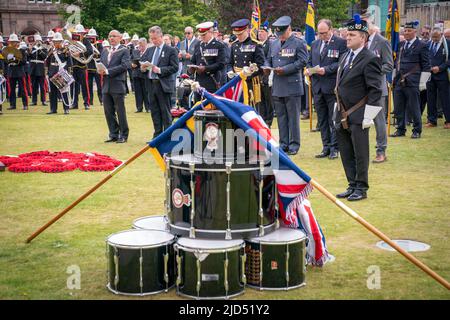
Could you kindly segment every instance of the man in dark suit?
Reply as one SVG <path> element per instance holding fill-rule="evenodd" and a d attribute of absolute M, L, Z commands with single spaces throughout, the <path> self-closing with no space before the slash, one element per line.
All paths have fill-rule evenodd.
<path fill-rule="evenodd" d="M 422 72 L 430 72 L 429 57 L 429 52 L 428 48 L 424 42 L 417 38 L 417 34 L 418 22 L 409 22 L 405 25 L 404 32 L 405 41 L 400 43 L 400 48 L 399 57 L 396 62 L 396 75 L 393 82 L 394 86 L 394 98 L 395 112 L 397 119 L 397 130 L 390 137 L 396 137 L 405 136 L 406 128 L 406 122 L 405 117 L 407 112 L 410 115 L 413 122 L 413 132 L 410 138 L 417 139 L 421 137 L 422 129 L 422 125 L 420 105 L 420 88 L 419 88 Z"/>
<path fill-rule="evenodd" d="M 320 129 L 323 147 L 321 153 L 317 154 L 315 158 L 322 158 L 329 157 L 329 159 L 334 159 L 338 158 L 338 148 L 336 135 L 336 131 L 333 124 L 333 112 L 336 101 L 336 97 L 334 93 L 334 89 L 336 85 L 336 75 L 339 63 L 339 59 L 347 50 L 346 41 L 333 35 L 332 28 L 332 21 L 325 19 L 319 21 L 317 28 L 320 37 L 312 43 L 307 66 L 305 73 L 307 76 L 311 76 L 315 108 L 318 116 L 318 124 Z M 315 67 L 319 67 L 316 73 L 312 74 L 310 70 Z"/>
<path fill-rule="evenodd" d="M 346 191 L 336 196 L 339 198 L 346 198 L 350 201 L 355 201 L 367 198 L 369 157 L 369 129 L 377 112 L 381 112 L 380 101 L 382 94 L 381 86 L 382 82 L 381 59 L 365 47 L 368 37 L 368 27 L 366 22 L 357 15 L 347 25 L 348 29 L 347 38 L 347 46 L 350 50 L 340 61 L 337 77 L 336 89 L 337 101 L 337 110 L 335 114 L 334 121 L 337 127 L 337 139 L 343 165 L 348 182 L 348 187 Z"/>
<path fill-rule="evenodd" d="M 266 62 L 266 66 L 273 69 L 274 74 L 273 81 L 272 92 L 274 107 L 276 111 L 280 136 L 280 147 L 290 155 L 296 155 L 300 147 L 300 122 L 301 96 L 304 92 L 303 83 L 301 73 L 307 62 L 308 58 L 306 42 L 292 34 L 291 22 L 291 18 L 287 16 L 283 16 L 274 22 L 273 26 L 278 39 L 271 43 L 268 56 Z M 266 75 L 270 74 L 270 69 L 265 68 L 264 72 Z"/>
<path fill-rule="evenodd" d="M 180 62 L 182 62 L 182 69 L 181 73 L 186 73 L 187 71 L 187 65 L 192 63 L 191 59 L 194 53 L 195 49 L 199 42 L 199 41 L 194 35 L 194 31 L 192 27 L 188 26 L 189 27 L 186 27 L 184 31 L 185 35 L 185 39 L 182 39 L 184 40 L 180 42 L 180 51 L 178 55 Z"/>
<path fill-rule="evenodd" d="M 164 44 L 163 39 L 163 34 L 162 29 L 158 26 L 154 26 L 149 29 L 149 37 L 154 46 L 148 49 L 141 58 L 141 70 L 148 70 L 147 74 L 149 81 L 149 99 L 152 119 L 154 127 L 154 137 L 158 136 L 172 124 L 172 117 L 170 112 L 171 104 L 171 95 L 176 91 L 176 76 L 178 71 L 178 67 L 179 62 L 177 50 L 170 46 Z"/>
<path fill-rule="evenodd" d="M 213 30 L 214 22 L 205 22 L 196 26 L 201 42 L 197 46 L 191 58 L 191 64 L 197 66 L 188 68 L 189 73 L 194 75 L 196 81 L 209 92 L 215 92 L 222 84 L 222 73 L 226 62 L 225 53 L 225 45 L 220 42 L 213 37 Z M 196 101 L 200 100 L 200 96 L 196 93 Z"/>
<path fill-rule="evenodd" d="M 131 59 L 132 61 L 132 76 L 134 84 L 135 95 L 136 109 L 136 113 L 142 112 L 144 106 L 146 112 L 150 112 L 150 106 L 148 98 L 148 94 L 146 88 L 146 74 L 140 71 L 140 60 L 143 55 L 147 49 L 147 42 L 146 38 L 140 38 L 139 43 L 133 51 Z"/>
<path fill-rule="evenodd" d="M 438 27 L 432 30 L 432 41 L 430 47 L 429 57 L 432 75 L 430 80 L 427 84 L 428 102 L 428 123 L 424 126 L 429 127 L 437 127 L 437 102 L 439 96 L 441 103 L 445 118 L 444 129 L 450 129 L 450 86 L 448 73 L 447 71 L 450 67 L 449 53 L 450 41 L 443 37 L 442 32 Z M 446 41 L 446 46 L 444 41 Z"/>
<path fill-rule="evenodd" d="M 103 77 L 103 86 L 102 90 L 103 96 L 102 100 L 104 105 L 104 111 L 109 131 L 109 137 L 105 142 L 112 142 L 123 143 L 127 142 L 129 131 L 126 114 L 125 102 L 127 70 L 131 67 L 129 49 L 120 43 L 122 36 L 117 30 L 112 30 L 109 34 L 109 42 L 111 46 L 111 50 L 103 50 L 100 61 L 107 68 L 99 72 Z"/>
<path fill-rule="evenodd" d="M 381 101 L 382 111 L 378 113 L 374 121 L 376 132 L 376 158 L 371 162 L 376 163 L 381 163 L 387 160 L 386 154 L 387 144 L 386 112 L 386 97 L 388 96 L 388 92 L 386 74 L 391 73 L 394 65 L 391 45 L 389 41 L 377 33 L 375 25 L 369 21 L 371 15 L 367 14 L 365 19 L 368 23 L 369 29 L 369 38 L 367 48 L 382 60 L 382 97 Z"/>

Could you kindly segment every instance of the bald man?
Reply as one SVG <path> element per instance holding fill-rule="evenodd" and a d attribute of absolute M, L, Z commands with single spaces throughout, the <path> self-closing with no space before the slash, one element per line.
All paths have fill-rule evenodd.
<path fill-rule="evenodd" d="M 127 142 L 129 131 L 124 100 L 125 100 L 126 88 L 127 70 L 131 68 L 130 55 L 128 48 L 120 43 L 122 39 L 122 34 L 116 30 L 112 30 L 109 34 L 108 40 L 111 46 L 111 50 L 103 50 L 100 60 L 107 69 L 99 72 L 103 77 L 103 91 L 102 89 L 105 116 L 109 131 L 109 138 L 104 142 L 108 143 L 112 142 L 123 143 Z"/>

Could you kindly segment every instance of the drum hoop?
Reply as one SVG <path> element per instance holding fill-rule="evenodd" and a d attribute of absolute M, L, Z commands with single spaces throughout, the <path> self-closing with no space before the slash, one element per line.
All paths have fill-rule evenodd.
<path fill-rule="evenodd" d="M 137 249 L 135 250 L 143 249 L 147 249 L 156 248 L 172 244 L 176 241 L 176 237 L 170 233 L 166 231 L 156 230 L 151 230 L 152 231 L 157 231 L 164 232 L 171 235 L 173 238 L 170 240 L 164 242 L 156 243 L 158 244 L 147 245 L 137 246 L 133 245 L 129 245 L 117 244 L 110 241 L 110 239 L 112 236 L 127 232 L 134 231 L 139 231 L 137 232 L 145 231 L 149 231 L 149 230 L 139 229 L 128 229 L 130 230 L 125 230 L 109 235 L 105 240 L 107 244 L 112 246 L 116 248 L 127 249 Z"/>
<path fill-rule="evenodd" d="M 224 118 L 227 120 L 228 120 L 227 116 L 226 118 L 223 112 L 219 110 L 198 110 L 194 112 L 194 117 L 199 116 L 216 116 Z M 229 120 L 230 122 L 232 121 L 230 120 Z"/>
<path fill-rule="evenodd" d="M 299 288 L 306 286 L 306 281 L 303 281 L 301 284 L 293 286 L 285 287 L 287 286 L 279 287 L 264 287 L 251 284 L 247 284 L 248 287 L 253 289 L 260 290 L 265 291 L 263 290 L 272 291 L 284 291 L 291 290 Z"/>
<path fill-rule="evenodd" d="M 175 285 L 173 285 L 166 289 L 158 290 L 160 291 L 155 291 L 139 293 L 128 293 L 120 291 L 113 289 L 110 283 L 108 283 L 106 287 L 109 290 L 113 293 L 115 294 L 127 296 L 147 296 L 154 295 L 166 292 L 171 289 L 175 287 Z"/>
<path fill-rule="evenodd" d="M 228 296 L 207 297 L 205 297 L 185 294 L 181 292 L 177 289 L 177 295 L 184 297 L 193 299 L 198 300 L 228 300 L 228 299 L 236 297 L 245 293 L 244 285 L 243 287 L 242 285 L 242 290 L 237 293 L 228 295 Z"/>
<path fill-rule="evenodd" d="M 228 248 L 212 249 L 202 249 L 187 247 L 178 243 L 174 243 L 174 248 L 177 250 L 182 250 L 186 252 L 196 253 L 196 252 L 212 254 L 210 253 L 221 253 L 237 251 L 243 249 L 245 246 L 245 242 L 241 243 L 243 244 L 233 246 Z"/>
<path fill-rule="evenodd" d="M 152 219 L 161 218 L 161 217 L 167 222 L 169 221 L 167 215 L 159 215 L 155 216 L 146 216 L 135 219 L 132 224 L 133 225 L 137 222 L 142 220 L 152 218 Z"/>
<path fill-rule="evenodd" d="M 302 237 L 303 238 L 293 240 L 280 242 L 266 241 L 257 241 L 252 239 L 246 240 L 246 242 L 254 244 L 271 245 L 287 245 L 292 244 L 299 243 L 305 240 L 306 240 L 306 236 Z"/>
<path fill-rule="evenodd" d="M 211 229 L 201 229 L 195 228 L 196 232 L 200 233 L 215 234 L 225 234 L 227 230 L 225 229 L 221 230 Z M 243 233 L 250 232 L 259 231 L 259 227 L 255 227 L 257 228 L 241 229 L 232 229 L 231 231 L 232 235 L 234 233 Z M 190 227 L 185 227 L 174 225 L 170 223 L 168 224 L 171 228 L 180 230 L 185 231 L 189 231 Z M 265 228 L 263 229 L 268 229 L 276 224 L 275 222 L 262 226 Z"/>
<path fill-rule="evenodd" d="M 214 169 L 202 168 L 195 167 L 195 171 L 208 172 L 225 172 L 228 170 L 225 168 L 221 169 L 221 168 Z M 245 167 L 247 168 L 233 168 L 232 166 L 231 171 L 234 172 L 246 172 L 246 171 L 250 172 L 255 170 L 259 170 L 259 168 L 255 163 L 255 167 L 251 168 Z M 190 171 L 189 166 L 185 167 L 183 167 L 176 165 L 172 165 L 171 163 L 170 168 L 178 169 L 188 171 Z M 267 166 L 266 169 L 271 172 L 270 166 Z M 222 164 L 225 165 L 225 164 L 226 163 Z"/>

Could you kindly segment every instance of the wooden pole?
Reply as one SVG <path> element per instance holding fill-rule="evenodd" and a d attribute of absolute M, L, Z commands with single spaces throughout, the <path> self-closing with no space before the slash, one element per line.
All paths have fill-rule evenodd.
<path fill-rule="evenodd" d="M 312 104 L 312 85 L 311 78 L 312 77 L 308 76 L 309 83 L 308 88 L 308 95 L 309 113 L 309 118 L 310 132 L 314 131 L 313 130 L 312 128 L 313 126 L 312 121 L 313 117 Z"/>
<path fill-rule="evenodd" d="M 393 94 L 392 90 L 392 86 L 390 85 L 388 85 L 388 104 L 387 121 L 388 121 L 387 134 L 388 138 L 390 136 L 391 122 L 391 114 L 393 98 L 392 96 Z"/>
<path fill-rule="evenodd" d="M 86 198 L 100 187 L 129 164 L 135 160 L 148 150 L 151 148 L 148 145 L 145 147 L 119 166 L 94 186 L 86 192 L 76 200 L 57 215 L 40 228 L 37 231 L 27 238 L 26 243 L 29 243 L 40 234 L 49 227 Z"/>
<path fill-rule="evenodd" d="M 380 231 L 365 220 L 361 217 L 354 211 L 338 199 L 313 179 L 309 182 L 326 197 L 351 217 L 358 222 L 375 235 L 387 243 L 393 248 L 415 265 L 421 269 L 430 276 L 450 291 L 450 283 L 443 278 L 426 265 L 409 253 L 403 249 L 394 242 Z"/>

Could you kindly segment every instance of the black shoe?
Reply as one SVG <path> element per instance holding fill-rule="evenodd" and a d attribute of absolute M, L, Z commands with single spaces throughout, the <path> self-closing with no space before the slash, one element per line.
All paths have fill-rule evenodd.
<path fill-rule="evenodd" d="M 137 113 L 142 113 L 144 111 L 140 110 L 141 111 L 138 110 L 134 112 Z"/>
<path fill-rule="evenodd" d="M 110 138 L 104 141 L 105 143 L 109 143 L 118 141 L 118 139 L 116 138 Z"/>
<path fill-rule="evenodd" d="M 350 201 L 357 201 L 362 200 L 367 198 L 367 193 L 363 191 L 357 190 L 355 190 L 348 198 L 347 200 Z"/>
<path fill-rule="evenodd" d="M 65 110 L 64 111 L 65 116 L 66 115 L 69 114 L 69 110 L 67 109 Z"/>
<path fill-rule="evenodd" d="M 90 110 L 90 109 L 89 105 L 85 105 L 85 110 Z"/>
<path fill-rule="evenodd" d="M 42 106 L 48 106 L 48 104 L 44 102 L 42 102 Z"/>
<path fill-rule="evenodd" d="M 28 106 L 24 106 L 23 109 L 24 110 L 28 110 Z"/>
<path fill-rule="evenodd" d="M 127 138 L 121 138 L 117 139 L 116 143 L 126 143 L 127 142 Z"/>
<path fill-rule="evenodd" d="M 344 192 L 336 195 L 337 198 L 346 198 L 353 194 L 354 193 L 354 189 L 349 188 Z"/>
<path fill-rule="evenodd" d="M 56 114 L 58 112 L 54 112 L 51 111 L 46 113 L 48 115 L 52 114 Z"/>
<path fill-rule="evenodd" d="M 289 155 L 295 155 L 299 152 L 298 151 L 290 150 L 286 153 Z"/>
<path fill-rule="evenodd" d="M 35 102 L 33 102 L 29 105 L 32 106 L 37 106 L 37 103 Z"/>
<path fill-rule="evenodd" d="M 15 110 L 16 108 L 17 107 L 13 107 L 11 106 L 6 109 L 8 110 Z"/>
<path fill-rule="evenodd" d="M 398 137 L 405 136 L 405 133 L 402 133 L 397 130 L 398 131 L 395 131 L 392 135 L 391 133 L 390 137 Z"/>
<path fill-rule="evenodd" d="M 286 145 L 285 147 L 281 147 L 282 151 L 283 151 L 287 153 L 289 150 L 289 149 Z"/>
<path fill-rule="evenodd" d="M 71 107 L 68 109 L 78 109 L 78 107 Z"/>
<path fill-rule="evenodd" d="M 328 149 L 327 151 L 323 150 L 322 152 L 316 155 L 315 154 L 315 158 L 325 158 L 329 156 L 330 155 L 330 151 Z"/>
<path fill-rule="evenodd" d="M 421 138 L 421 134 L 416 132 L 414 132 L 413 134 L 412 132 L 411 138 L 413 139 L 417 139 Z"/>
<path fill-rule="evenodd" d="M 312 132 L 320 132 L 320 129 L 316 127 L 317 128 L 312 129 Z"/>
<path fill-rule="evenodd" d="M 332 160 L 337 159 L 338 157 L 338 152 L 336 151 L 332 151 L 331 153 L 330 151 L 329 159 Z"/>

